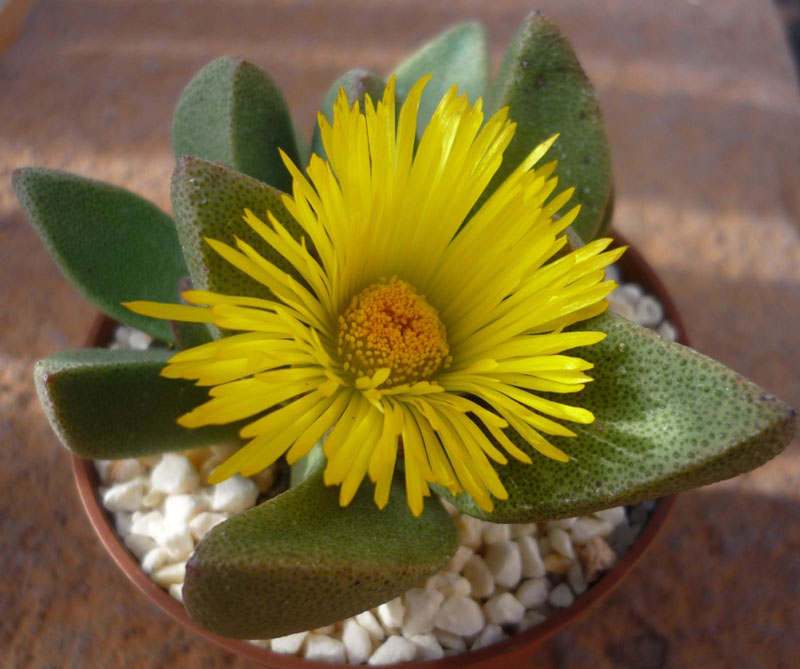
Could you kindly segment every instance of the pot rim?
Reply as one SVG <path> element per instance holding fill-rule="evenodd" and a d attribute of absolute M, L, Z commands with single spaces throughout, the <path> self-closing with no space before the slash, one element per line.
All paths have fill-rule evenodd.
<path fill-rule="evenodd" d="M 103 506 L 97 493 L 99 481 L 92 461 L 72 454 L 72 468 L 81 502 L 99 539 L 121 571 L 149 600 L 177 622 L 209 641 L 224 649 L 266 666 L 311 669 L 346 669 L 355 665 L 314 661 L 291 655 L 278 654 L 245 641 L 221 637 L 206 630 L 192 621 L 182 604 L 151 580 L 117 534 L 110 516 Z M 666 523 L 677 501 L 677 495 L 670 495 L 659 499 L 646 524 L 629 549 L 617 563 L 572 604 L 527 630 L 484 648 L 434 660 L 383 666 L 411 667 L 415 669 L 455 669 L 466 666 L 487 665 L 502 655 L 504 663 L 528 660 L 545 641 L 598 603 L 617 587 L 644 555 Z M 661 281 L 639 252 L 615 232 L 612 247 L 629 246 L 618 263 L 627 281 L 643 284 L 662 304 L 666 317 L 677 329 L 677 342 L 688 345 L 686 330 L 674 304 Z M 109 340 L 116 323 L 101 313 L 95 321 L 87 338 L 87 346 L 95 346 Z"/>

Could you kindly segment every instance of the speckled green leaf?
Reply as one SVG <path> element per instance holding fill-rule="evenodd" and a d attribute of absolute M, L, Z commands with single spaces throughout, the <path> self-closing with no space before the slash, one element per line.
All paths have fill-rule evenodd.
<path fill-rule="evenodd" d="M 480 511 L 468 497 L 461 495 L 454 502 L 468 513 L 497 522 L 525 522 L 584 514 L 603 508 L 634 503 L 725 479 L 755 468 L 776 455 L 791 441 L 797 430 L 796 412 L 762 389 L 720 364 L 686 347 L 661 339 L 655 333 L 608 314 L 586 324 L 585 328 L 606 331 L 609 337 L 595 346 L 580 348 L 575 353 L 595 364 L 590 374 L 595 380 L 578 394 L 550 398 L 586 407 L 595 414 L 596 422 L 587 426 L 570 425 L 578 438 L 551 438 L 572 460 L 562 464 L 533 453 L 533 465 L 512 462 L 496 468 L 509 493 L 509 501 L 499 501 L 490 517 Z M 522 440 L 514 432 L 515 442 L 522 445 Z"/>
<path fill-rule="evenodd" d="M 298 157 L 293 130 L 286 103 L 277 85 L 263 70 L 244 60 L 232 57 L 222 57 L 211 62 L 198 72 L 183 92 L 176 108 L 173 123 L 173 147 L 176 159 L 186 155 L 222 162 L 243 173 L 267 183 L 281 190 L 289 190 L 292 179 L 280 159 L 278 148 L 282 149 L 296 162 Z"/>
<path fill-rule="evenodd" d="M 205 536 L 188 562 L 183 597 L 191 617 L 205 628 L 220 635 L 241 638 L 272 638 L 326 625 L 368 609 L 403 593 L 443 567 L 458 548 L 458 533 L 450 517 L 436 498 L 426 500 L 422 515 L 415 519 L 408 509 L 402 482 L 394 482 L 387 507 L 379 511 L 373 501 L 373 485 L 365 483 L 347 508 L 338 507 L 338 487 L 323 487 L 321 473 L 317 473 L 296 487 L 217 526 Z"/>
<path fill-rule="evenodd" d="M 385 82 L 375 74 L 365 69 L 355 69 L 347 72 L 335 81 L 326 94 L 320 109 L 329 122 L 333 122 L 333 107 L 341 88 L 343 89 L 351 105 L 357 100 L 360 104 L 360 108 L 363 112 L 365 96 L 368 94 L 374 103 L 383 97 Z M 314 133 L 312 138 L 311 147 L 312 152 L 323 158 L 327 157 L 322 141 L 318 123 L 315 123 Z"/>
<path fill-rule="evenodd" d="M 105 183 L 63 172 L 41 168 L 23 168 L 14 173 L 12 183 L 20 204 L 51 256 L 69 281 L 98 308 L 116 320 L 144 331 L 161 340 L 174 341 L 168 322 L 135 314 L 121 305 L 123 301 L 145 299 L 166 302 L 178 302 L 178 281 L 187 271 L 172 220 L 154 205 L 131 192 Z"/>
<path fill-rule="evenodd" d="M 577 187 L 572 202 L 582 204 L 582 209 L 573 226 L 585 241 L 590 241 L 601 231 L 611 192 L 612 180 L 609 147 L 595 94 L 570 45 L 554 25 L 538 13 L 533 13 L 521 25 L 506 52 L 492 91 L 489 112 L 508 105 L 510 118 L 517 123 L 516 133 L 504 156 L 503 163 L 487 189 L 487 194 L 492 192 L 537 145 L 558 132 L 561 136 L 547 154 L 546 160 L 558 159 L 559 189 Z"/>
<path fill-rule="evenodd" d="M 266 184 L 221 165 L 186 156 L 179 161 L 172 179 L 172 200 L 176 226 L 194 287 L 198 289 L 211 290 L 231 295 L 269 297 L 268 289 L 221 258 L 203 239 L 208 237 L 234 246 L 236 235 L 249 244 L 275 265 L 299 278 L 292 266 L 248 226 L 243 221 L 244 208 L 249 208 L 265 222 L 267 209 L 299 239 L 301 229 L 282 204 L 280 192 Z"/>
<path fill-rule="evenodd" d="M 98 349 L 83 349 L 59 353 L 38 362 L 34 370 L 34 379 L 41 403 L 54 431 L 65 446 L 82 457 L 108 459 L 135 457 L 211 444 L 236 438 L 240 423 L 224 426 L 187 429 L 177 425 L 176 419 L 208 399 L 208 390 L 182 380 L 168 379 L 158 375 L 172 353 L 164 348 L 141 351 Z"/>
<path fill-rule="evenodd" d="M 466 93 L 472 103 L 485 95 L 489 78 L 489 67 L 487 41 L 484 29 L 479 23 L 471 22 L 457 25 L 442 33 L 425 45 L 395 69 L 397 98 L 402 101 L 416 82 L 426 74 L 433 74 L 432 80 L 427 84 L 421 100 L 417 124 L 418 134 L 426 127 L 441 98 L 456 82 L 460 93 Z"/>

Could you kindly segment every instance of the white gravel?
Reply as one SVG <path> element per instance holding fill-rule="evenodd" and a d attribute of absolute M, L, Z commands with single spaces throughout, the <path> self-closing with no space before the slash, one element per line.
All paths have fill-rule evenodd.
<path fill-rule="evenodd" d="M 325 628 L 253 643 L 277 652 L 323 661 L 378 665 L 415 660 L 429 660 L 487 646 L 538 624 L 557 611 L 570 605 L 628 549 L 653 506 L 652 502 L 635 507 L 607 509 L 586 517 L 562 519 L 550 522 L 506 525 L 481 521 L 448 508 L 460 533 L 461 545 L 449 564 L 440 572 L 403 595 L 370 610 Z M 275 466 L 250 479 L 237 476 L 215 486 L 201 485 L 208 473 L 232 452 L 230 446 L 216 446 L 183 453 L 111 462 L 97 461 L 101 501 L 112 514 L 118 533 L 152 579 L 180 601 L 186 562 L 198 541 L 215 525 L 256 503 L 258 495 L 269 490 L 275 479 Z M 610 298 L 612 310 L 656 330 L 663 337 L 675 339 L 675 327 L 663 319 L 663 307 L 636 284 L 623 284 Z M 150 337 L 120 326 L 112 348 L 147 348 Z M 614 279 L 615 267 L 608 272 Z"/>

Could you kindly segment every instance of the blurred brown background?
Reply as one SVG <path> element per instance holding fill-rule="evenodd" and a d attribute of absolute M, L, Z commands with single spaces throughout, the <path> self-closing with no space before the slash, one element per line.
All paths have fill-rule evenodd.
<path fill-rule="evenodd" d="M 11 170 L 24 164 L 64 169 L 124 186 L 169 209 L 171 111 L 184 85 L 198 68 L 220 54 L 239 54 L 266 68 L 283 88 L 295 118 L 309 133 L 316 109 L 330 83 L 347 68 L 363 65 L 383 74 L 419 43 L 455 21 L 478 18 L 488 27 L 494 68 L 520 20 L 532 8 L 542 8 L 568 35 L 598 91 L 611 142 L 617 189 L 616 228 L 635 243 L 658 271 L 682 311 L 694 346 L 757 381 L 796 407 L 800 407 L 800 99 L 783 23 L 797 42 L 796 3 L 743 0 L 592 1 L 312 1 L 0 0 L 0 181 L 0 443 L 2 447 L 0 522 L 0 658 L 11 667 L 214 667 L 247 665 L 181 629 L 143 599 L 106 557 L 80 510 L 66 456 L 40 412 L 31 381 L 32 362 L 53 352 L 81 345 L 95 312 L 64 282 L 24 220 L 9 185 Z M 800 663 L 800 446 L 796 441 L 786 453 L 757 472 L 683 495 L 666 530 L 627 581 L 596 609 L 560 633 L 531 662 L 530 667 L 790 667 Z"/>

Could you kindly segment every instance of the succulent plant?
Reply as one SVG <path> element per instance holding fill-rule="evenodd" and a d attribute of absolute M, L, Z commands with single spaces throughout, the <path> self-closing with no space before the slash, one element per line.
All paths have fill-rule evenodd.
<path fill-rule="evenodd" d="M 286 454 L 294 466 L 290 490 L 221 524 L 206 535 L 188 565 L 183 595 L 190 615 L 213 632 L 239 638 L 269 638 L 325 625 L 393 598 L 443 566 L 457 549 L 457 532 L 438 495 L 466 513 L 497 522 L 518 523 L 565 517 L 657 497 L 737 475 L 780 453 L 796 432 L 796 413 L 782 402 L 717 362 L 603 311 L 613 282 L 603 280 L 603 268 L 620 255 L 599 238 L 611 219 L 612 183 L 607 141 L 594 93 L 568 42 L 551 22 L 534 13 L 519 28 L 492 83 L 482 27 L 462 24 L 433 39 L 386 79 L 362 69 L 343 74 L 324 99 L 308 153 L 276 84 L 260 68 L 237 58 L 219 58 L 202 69 L 183 91 L 174 116 L 173 141 L 177 163 L 171 184 L 174 219 L 133 193 L 98 181 L 42 168 L 20 168 L 12 183 L 29 220 L 68 279 L 102 311 L 164 343 L 147 351 L 88 349 L 58 353 L 37 363 L 34 378 L 47 416 L 63 445 L 84 458 L 132 458 L 226 441 L 251 440 L 212 476 L 249 475 Z M 551 197 L 559 182 L 574 185 L 581 207 L 560 213 L 572 190 Z M 402 339 L 401 352 L 380 349 Z M 412 222 L 399 227 L 385 215 Z"/>

